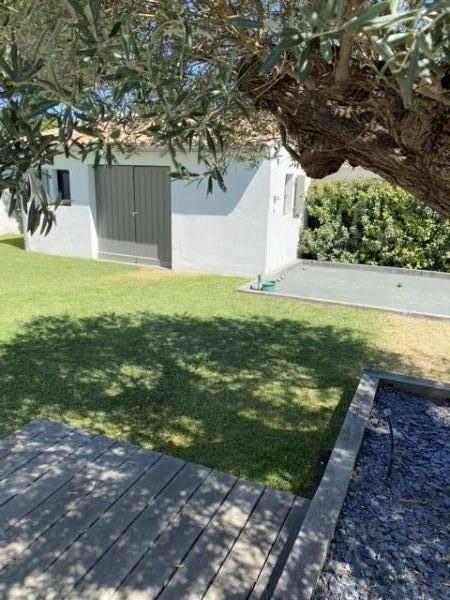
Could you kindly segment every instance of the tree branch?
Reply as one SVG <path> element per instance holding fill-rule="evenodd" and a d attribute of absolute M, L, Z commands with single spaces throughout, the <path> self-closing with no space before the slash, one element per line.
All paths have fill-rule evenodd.
<path fill-rule="evenodd" d="M 252 98 L 257 96 L 252 90 L 261 88 L 261 81 L 265 82 L 272 77 L 276 82 L 265 94 L 258 94 L 256 101 L 257 108 L 271 113 L 281 125 L 281 135 L 283 143 L 295 160 L 299 161 L 308 176 L 319 179 L 337 171 L 346 159 L 352 166 L 360 166 L 375 173 L 410 192 L 446 218 L 450 218 L 450 177 L 448 172 L 450 132 L 446 126 L 448 122 L 448 107 L 421 102 L 411 111 L 405 110 L 397 94 L 387 87 L 379 86 L 376 90 L 377 100 L 374 104 L 373 94 L 361 95 L 356 103 L 351 89 L 348 97 L 334 86 L 309 88 L 298 84 L 295 79 L 290 77 L 288 68 L 284 70 L 284 77 L 280 78 L 279 73 L 263 76 L 255 66 L 252 72 L 256 77 L 241 83 L 241 91 Z M 352 68 L 352 85 L 356 82 L 367 90 L 373 85 L 372 72 L 358 69 L 356 62 Z M 367 85 L 362 84 L 365 76 Z"/>
<path fill-rule="evenodd" d="M 340 45 L 338 58 L 335 71 L 335 79 L 336 83 L 341 84 L 345 83 L 350 78 L 350 65 L 353 42 L 355 35 L 355 31 L 348 27 L 343 33 Z M 346 22 L 354 16 L 358 8 L 365 5 L 365 2 L 361 2 L 356 0 L 348 0 L 344 18 Z"/>
<path fill-rule="evenodd" d="M 335 71 L 335 79 L 336 83 L 341 84 L 345 83 L 350 78 L 350 64 L 351 54 L 354 36 L 354 32 L 350 29 L 347 29 L 343 34 L 340 46 L 338 59 Z"/>
<path fill-rule="evenodd" d="M 441 77 L 435 79 L 429 84 L 423 84 L 416 87 L 416 92 L 421 95 L 430 98 L 448 106 L 450 106 L 450 91 L 443 88 L 441 81 Z"/>

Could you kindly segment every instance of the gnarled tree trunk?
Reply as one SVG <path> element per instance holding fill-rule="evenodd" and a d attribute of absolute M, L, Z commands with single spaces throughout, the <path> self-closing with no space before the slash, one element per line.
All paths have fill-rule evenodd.
<path fill-rule="evenodd" d="M 269 111 L 278 121 L 285 146 L 304 169 L 308 176 L 319 179 L 337 171 L 344 162 L 367 169 L 410 192 L 445 218 L 450 218 L 450 107 L 425 96 L 420 97 L 413 109 L 405 109 L 397 92 L 377 82 L 371 71 L 353 67 L 348 79 L 342 82 L 336 81 L 335 73 L 318 57 L 307 85 L 300 84 L 294 72 L 285 67 L 266 75 L 260 75 L 260 65 L 256 62 L 242 66 L 245 76 L 241 78 L 241 89 L 254 100 L 259 108 Z"/>

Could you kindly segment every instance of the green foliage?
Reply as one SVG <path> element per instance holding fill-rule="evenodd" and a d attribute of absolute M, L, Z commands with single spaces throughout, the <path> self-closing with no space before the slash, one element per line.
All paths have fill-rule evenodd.
<path fill-rule="evenodd" d="M 274 43 L 270 53 L 263 66 L 263 71 L 269 71 L 286 58 L 286 52 L 295 57 L 299 82 L 304 83 L 308 81 L 313 53 L 318 43 L 323 60 L 331 64 L 335 61 L 336 53 L 346 35 L 357 35 L 359 39 L 359 53 L 354 56 L 360 59 L 364 56 L 372 62 L 376 77 L 382 79 L 388 76 L 392 86 L 396 88 L 406 107 L 413 106 L 414 93 L 418 86 L 431 85 L 436 77 L 442 76 L 442 66 L 450 61 L 450 43 L 448 33 L 450 10 L 448 0 L 437 0 L 402 2 L 395 1 L 357 2 L 341 0 L 307 2 L 286 3 L 290 8 L 289 18 L 283 23 L 271 14 L 267 20 L 261 19 L 237 19 L 237 25 L 245 29 L 258 29 L 262 32 L 270 32 Z"/>
<path fill-rule="evenodd" d="M 54 221 L 46 196 L 38 181 L 40 167 L 60 153 L 95 156 L 95 163 L 112 161 L 112 145 L 119 146 L 118 142 L 107 138 L 103 124 L 124 126 L 137 120 L 141 131 L 170 154 L 177 176 L 187 178 L 208 177 L 210 190 L 214 183 L 224 188 L 223 176 L 237 146 L 251 130 L 264 134 L 264 119 L 241 87 L 244 65 L 255 61 L 263 66 L 262 71 L 276 71 L 289 62 L 300 83 L 310 85 L 314 64 L 333 72 L 340 48 L 350 34 L 359 40 L 352 47 L 351 60 L 363 66 L 375 81 L 389 80 L 389 88 L 407 106 L 415 104 L 418 89 L 425 86 L 436 102 L 448 102 L 448 94 L 439 87 L 449 61 L 448 25 L 450 18 L 449 0 L 400 2 L 353 2 L 349 0 L 268 2 L 264 0 L 244 0 L 238 3 L 197 0 L 161 0 L 153 3 L 146 0 L 4 0 L 0 7 L 0 189 L 10 188 L 13 208 L 18 199 L 29 212 L 28 228 L 48 232 Z M 182 162 L 186 152 L 194 149 L 198 153 L 199 173 L 191 173 Z M 80 145 L 72 142 L 76 133 L 92 136 L 92 141 Z M 45 131 L 49 121 L 57 125 L 56 136 Z M 236 127 L 244 122 L 243 132 Z"/>
<path fill-rule="evenodd" d="M 309 218 L 312 228 L 301 233 L 300 250 L 301 257 L 351 263 L 361 263 L 450 272 L 450 222 L 441 220 L 435 212 L 425 206 L 408 193 L 381 180 L 367 180 L 339 181 L 316 183 L 309 190 L 307 201 Z"/>

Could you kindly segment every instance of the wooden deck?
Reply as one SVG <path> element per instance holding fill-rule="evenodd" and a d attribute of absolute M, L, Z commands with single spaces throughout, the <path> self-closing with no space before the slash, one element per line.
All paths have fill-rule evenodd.
<path fill-rule="evenodd" d="M 169 456 L 147 451 L 49 421 L 34 421 L 0 443 L 0 599 L 96 599 L 140 600 L 154 598 L 164 600 L 269 598 L 306 511 L 306 500 L 237 479 L 231 476 Z"/>

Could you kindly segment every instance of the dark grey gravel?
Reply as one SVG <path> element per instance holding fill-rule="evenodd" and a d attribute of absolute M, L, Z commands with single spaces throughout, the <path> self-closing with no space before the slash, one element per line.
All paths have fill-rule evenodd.
<path fill-rule="evenodd" d="M 390 599 L 425 600 L 450 600 L 450 401 L 433 402 L 383 386 L 378 393 L 358 458 L 354 473 L 327 560 L 314 596 L 314 600 L 386 600 Z M 388 418 L 390 417 L 394 432 L 393 468 L 390 480 L 386 478 L 391 452 Z"/>

